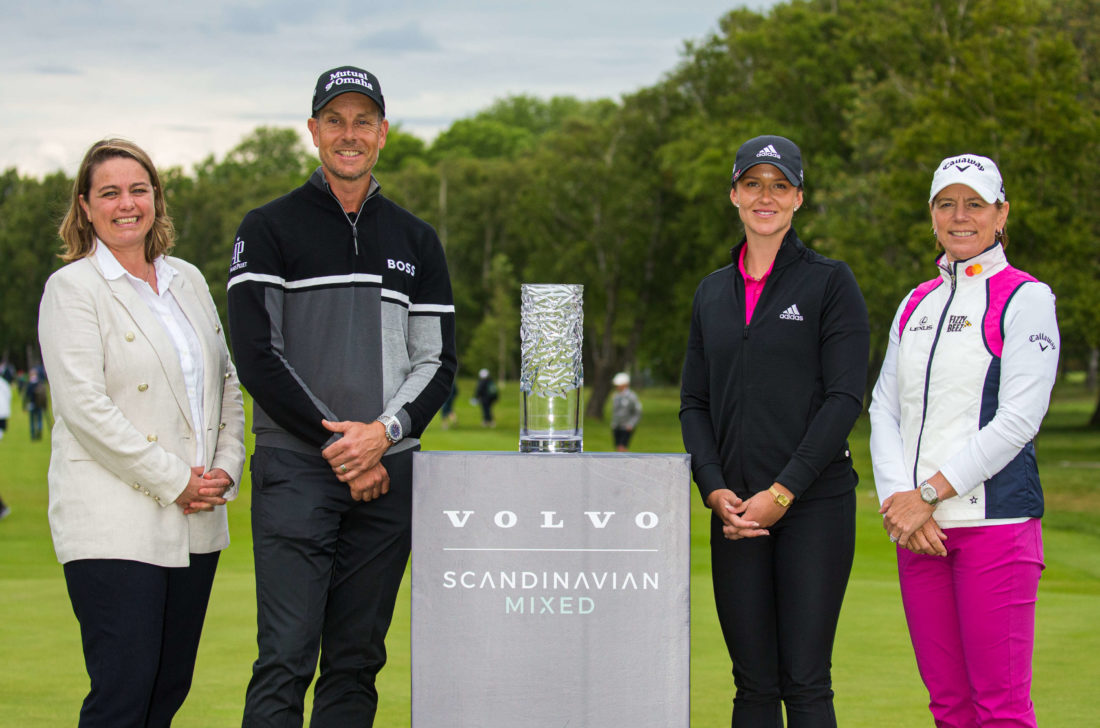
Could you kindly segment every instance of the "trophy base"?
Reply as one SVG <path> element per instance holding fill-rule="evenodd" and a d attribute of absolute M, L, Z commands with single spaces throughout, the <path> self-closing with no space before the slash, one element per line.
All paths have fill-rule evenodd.
<path fill-rule="evenodd" d="M 533 432 L 521 435 L 519 445 L 519 452 L 524 453 L 579 453 L 583 451 L 583 441 L 581 436 L 572 434 L 567 436 L 554 433 L 544 433 Z"/>

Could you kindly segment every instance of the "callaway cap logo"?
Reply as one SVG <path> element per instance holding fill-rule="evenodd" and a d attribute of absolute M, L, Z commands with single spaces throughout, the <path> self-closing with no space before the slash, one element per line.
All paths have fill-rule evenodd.
<path fill-rule="evenodd" d="M 980 172 L 985 172 L 986 170 L 982 163 L 977 160 L 968 157 L 952 158 L 941 168 L 945 170 L 954 165 L 961 172 L 966 171 L 970 165 L 974 165 Z"/>

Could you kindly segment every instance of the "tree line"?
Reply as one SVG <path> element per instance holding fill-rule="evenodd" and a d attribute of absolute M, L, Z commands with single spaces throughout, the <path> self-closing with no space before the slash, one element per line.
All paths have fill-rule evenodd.
<path fill-rule="evenodd" d="M 1092 320 L 1100 307 L 1100 190 L 1096 182 L 1100 137 L 1095 0 L 790 0 L 762 13 L 740 8 L 723 15 L 711 36 L 685 43 L 680 63 L 655 83 L 614 101 L 512 96 L 452 125 L 429 144 L 393 126 L 375 172 L 386 194 L 435 226 L 445 246 L 455 291 L 461 366 L 467 374 L 486 366 L 505 379 L 518 374 L 519 283 L 526 281 L 585 284 L 585 366 L 589 416 L 599 416 L 615 372 L 626 368 L 649 382 L 677 381 L 694 289 L 703 275 L 729 262 L 729 249 L 740 240 L 741 228 L 727 195 L 733 157 L 740 142 L 764 132 L 788 136 L 802 147 L 806 172 L 805 203 L 793 221 L 803 241 L 851 265 L 866 297 L 872 324 L 872 376 L 878 371 L 895 307 L 908 289 L 933 275 L 933 241 L 926 201 L 934 165 L 948 155 L 970 152 L 992 157 L 1002 169 L 1010 200 L 1009 260 L 1051 285 L 1058 298 L 1063 368 L 1095 371 L 1100 335 Z M 246 211 L 301 184 L 318 162 L 295 129 L 257 128 L 221 159 L 211 156 L 190 170 L 166 170 L 165 191 L 179 236 L 177 252 L 204 270 L 224 316 L 226 272 L 237 225 Z M 30 179 L 9 168 L 0 181 L 0 351 L 18 360 L 35 356 L 37 304 L 45 277 L 58 266 L 56 229 L 72 183 L 63 173 Z"/>

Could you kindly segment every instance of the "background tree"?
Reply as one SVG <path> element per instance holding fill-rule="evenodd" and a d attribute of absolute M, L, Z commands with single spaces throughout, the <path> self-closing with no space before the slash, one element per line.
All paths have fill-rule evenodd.
<path fill-rule="evenodd" d="M 37 341 L 38 305 L 46 278 L 62 264 L 59 259 L 60 245 L 57 229 L 65 212 L 72 182 L 61 173 L 52 174 L 40 180 L 20 176 L 13 168 L 0 175 L 0 264 L 0 358 L 6 358 L 23 368 L 40 363 Z"/>

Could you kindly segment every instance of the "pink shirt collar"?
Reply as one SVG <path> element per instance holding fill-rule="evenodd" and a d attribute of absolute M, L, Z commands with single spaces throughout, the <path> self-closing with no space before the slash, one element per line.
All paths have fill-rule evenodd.
<path fill-rule="evenodd" d="M 759 280 L 752 278 L 747 272 L 744 265 L 744 260 L 747 249 L 747 243 L 741 249 L 738 260 L 738 268 L 745 284 L 746 297 L 745 304 L 745 324 L 750 324 L 753 313 L 762 293 L 766 281 L 774 267 L 774 259 L 768 269 Z"/>

